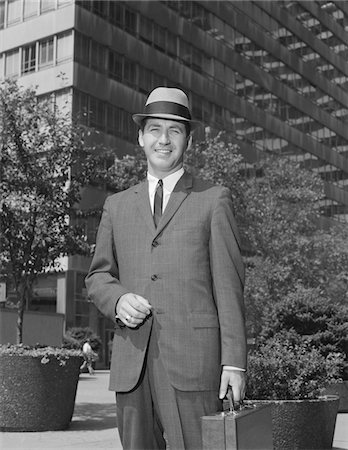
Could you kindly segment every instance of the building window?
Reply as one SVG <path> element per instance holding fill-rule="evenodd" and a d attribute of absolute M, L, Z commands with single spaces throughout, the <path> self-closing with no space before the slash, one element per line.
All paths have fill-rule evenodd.
<path fill-rule="evenodd" d="M 123 25 L 123 15 L 124 9 L 120 2 L 116 1 L 111 1 L 109 7 L 110 5 L 109 12 L 109 18 L 111 22 L 112 23 L 118 26 L 122 27 Z"/>
<path fill-rule="evenodd" d="M 90 121 L 89 125 L 98 129 L 105 130 L 105 104 L 101 101 L 93 97 L 90 97 Z"/>
<path fill-rule="evenodd" d="M 124 61 L 124 74 L 123 81 L 132 86 L 136 85 L 137 75 L 137 64 L 125 58 Z"/>
<path fill-rule="evenodd" d="M 75 60 L 87 66 L 89 66 L 89 59 L 90 39 L 87 37 L 79 33 L 76 33 L 75 48 Z"/>
<path fill-rule="evenodd" d="M 41 0 L 41 13 L 45 13 L 45 12 L 54 10 L 55 8 L 56 0 Z"/>
<path fill-rule="evenodd" d="M 6 54 L 5 67 L 5 77 L 9 77 L 18 76 L 19 74 L 19 52 L 20 51 L 16 50 L 15 51 L 9 52 Z"/>
<path fill-rule="evenodd" d="M 53 65 L 53 37 L 49 39 L 41 42 L 40 41 L 39 48 L 39 68 L 41 68 L 47 66 Z"/>
<path fill-rule="evenodd" d="M 166 46 L 166 30 L 158 24 L 154 23 L 154 46 L 159 49 L 162 50 L 164 50 Z"/>
<path fill-rule="evenodd" d="M 100 72 L 105 73 L 106 65 L 106 50 L 104 46 L 94 41 L 92 41 L 91 46 L 91 67 L 95 70 Z"/>
<path fill-rule="evenodd" d="M 72 57 L 73 51 L 73 45 L 72 34 L 73 33 L 69 32 L 58 36 L 57 49 L 57 62 L 61 62 L 68 59 Z"/>
<path fill-rule="evenodd" d="M 109 77 L 119 81 L 122 81 L 122 69 L 123 57 L 119 53 L 109 51 L 109 60 L 108 64 L 109 68 L 108 73 L 109 73 Z"/>
<path fill-rule="evenodd" d="M 88 95 L 82 92 L 78 91 L 74 91 L 73 98 L 73 107 L 74 115 L 77 119 L 80 124 L 88 126 L 89 107 L 88 102 Z"/>
<path fill-rule="evenodd" d="M 68 89 L 65 89 L 58 91 L 55 92 L 55 106 L 57 110 L 64 113 L 67 112 L 71 111 L 71 107 L 72 99 L 71 91 L 68 87 Z"/>
<path fill-rule="evenodd" d="M 26 19 L 37 15 L 39 10 L 39 0 L 24 0 L 24 19 Z"/>
<path fill-rule="evenodd" d="M 66 6 L 67 4 L 71 3 L 72 0 L 58 0 L 58 8 Z"/>
<path fill-rule="evenodd" d="M 26 73 L 33 72 L 35 71 L 36 61 L 36 45 L 35 43 L 30 45 L 22 48 L 22 63 L 21 74 Z"/>
<path fill-rule="evenodd" d="M 4 28 L 5 14 L 5 3 L 4 1 L 0 1 L 0 30 Z"/>
<path fill-rule="evenodd" d="M 146 42 L 150 45 L 152 45 L 153 39 L 153 22 L 145 16 L 141 16 L 140 19 L 140 24 L 139 35 L 140 39 Z"/>
<path fill-rule="evenodd" d="M 106 18 L 108 15 L 108 3 L 112 3 L 113 2 L 101 1 L 92 1 L 92 12 L 97 15 L 101 17 Z"/>
<path fill-rule="evenodd" d="M 180 40 L 180 57 L 185 64 L 190 67 L 191 67 L 192 57 L 192 49 L 191 45 L 186 42 L 182 40 Z"/>
<path fill-rule="evenodd" d="M 124 117 L 123 110 L 121 110 L 121 109 L 108 104 L 107 111 L 107 132 L 110 134 L 118 136 L 122 136 L 124 132 L 124 127 L 123 125 L 124 121 Z"/>
<path fill-rule="evenodd" d="M 149 70 L 141 66 L 139 66 L 139 90 L 144 93 L 147 94 L 151 91 L 153 87 L 152 80 L 152 72 Z"/>
<path fill-rule="evenodd" d="M 5 54 L 3 53 L 4 54 L 0 54 L 0 80 L 4 78 L 4 66 Z"/>
<path fill-rule="evenodd" d="M 13 23 L 18 23 L 21 19 L 21 0 L 9 0 L 8 5 L 7 17 L 7 21 L 8 25 L 15 24 Z"/>
<path fill-rule="evenodd" d="M 176 57 L 177 55 L 177 40 L 176 35 L 172 33 L 167 30 L 167 52 L 169 56 Z"/>
<path fill-rule="evenodd" d="M 136 35 L 137 31 L 137 17 L 136 13 L 126 7 L 125 10 L 125 19 L 124 17 L 125 23 L 125 27 L 124 27 L 126 31 L 133 35 Z"/>

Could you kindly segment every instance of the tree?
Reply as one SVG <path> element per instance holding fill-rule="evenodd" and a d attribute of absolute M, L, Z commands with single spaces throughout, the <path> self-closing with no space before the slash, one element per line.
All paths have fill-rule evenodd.
<path fill-rule="evenodd" d="M 248 180 L 244 195 L 246 208 L 243 223 L 244 234 L 252 251 L 252 256 L 245 258 L 247 270 L 247 279 L 245 295 L 247 314 L 248 333 L 259 338 L 261 344 L 283 329 L 294 330 L 305 342 L 310 342 L 325 356 L 331 351 L 343 351 L 347 344 L 345 337 L 347 328 L 344 324 L 347 317 L 348 257 L 348 228 L 333 224 L 325 229 L 320 226 L 319 217 L 320 213 L 319 202 L 323 197 L 323 183 L 319 176 L 300 167 L 300 165 L 285 158 L 278 157 L 267 159 L 261 162 L 259 167 L 262 177 Z"/>
<path fill-rule="evenodd" d="M 17 343 L 21 343 L 23 338 L 23 315 L 25 307 L 32 295 L 32 287 L 39 274 L 53 270 L 59 270 L 61 257 L 72 254 L 88 254 L 89 248 L 82 230 L 76 223 L 74 218 L 80 198 L 81 188 L 92 178 L 92 170 L 87 170 L 92 164 L 95 149 L 86 147 L 84 130 L 72 122 L 71 117 L 52 108 L 51 102 L 38 99 L 35 89 L 22 89 L 15 81 L 7 80 L 0 85 L 0 131 L 2 139 L 0 145 L 0 227 L 1 239 L 0 272 L 12 285 L 16 294 L 16 305 L 18 310 L 17 327 Z"/>

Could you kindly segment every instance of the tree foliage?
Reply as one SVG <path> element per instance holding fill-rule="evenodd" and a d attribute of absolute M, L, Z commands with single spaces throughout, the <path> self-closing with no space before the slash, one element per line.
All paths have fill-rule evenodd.
<path fill-rule="evenodd" d="M 38 99 L 35 89 L 21 89 L 15 81 L 7 80 L 0 85 L 0 131 L 1 135 L 0 152 L 0 221 L 1 241 L 0 272 L 12 285 L 16 293 L 18 310 L 17 339 L 18 343 L 22 342 L 22 329 L 24 305 L 30 300 L 33 284 L 38 275 L 46 271 L 59 269 L 61 257 L 72 254 L 87 254 L 89 249 L 83 231 L 74 221 L 74 215 L 80 198 L 81 188 L 92 174 L 84 171 L 84 164 L 91 161 L 93 154 L 86 148 L 83 129 L 72 123 L 71 117 L 60 113 L 51 106 L 50 102 Z"/>
<path fill-rule="evenodd" d="M 246 258 L 247 273 L 246 298 L 249 333 L 255 335 L 260 333 L 269 310 L 266 305 L 275 305 L 290 294 L 299 295 L 302 288 L 312 291 L 330 303 L 345 305 L 347 300 L 348 262 L 348 251 L 347 228 L 333 225 L 325 229 L 320 226 L 319 200 L 323 198 L 323 183 L 319 177 L 287 159 L 276 157 L 261 162 L 262 177 L 249 179 L 244 194 L 245 213 L 242 226 L 245 238 L 252 255 Z"/>

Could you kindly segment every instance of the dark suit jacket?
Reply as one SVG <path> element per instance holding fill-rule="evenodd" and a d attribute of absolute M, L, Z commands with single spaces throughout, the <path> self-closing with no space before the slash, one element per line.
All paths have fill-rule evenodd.
<path fill-rule="evenodd" d="M 159 348 L 172 385 L 181 390 L 218 390 L 222 364 L 246 368 L 246 347 L 243 298 L 244 268 L 241 257 L 238 233 L 232 211 L 231 193 L 228 189 L 201 181 L 185 173 L 175 187 L 157 229 L 154 225 L 150 207 L 147 181 L 107 198 L 98 232 L 96 249 L 86 283 L 90 297 L 103 314 L 114 320 L 116 304 L 121 295 L 131 292 L 144 296 L 153 307 L 152 316 L 136 329 L 115 327 L 110 378 L 110 389 L 122 392 L 131 390 L 139 379 L 152 325 L 156 327 Z"/>

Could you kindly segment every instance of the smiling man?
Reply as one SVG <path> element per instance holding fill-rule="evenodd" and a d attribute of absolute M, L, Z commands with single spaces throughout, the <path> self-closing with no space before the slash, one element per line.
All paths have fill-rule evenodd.
<path fill-rule="evenodd" d="M 116 391 L 118 429 L 124 450 L 141 450 L 165 449 L 167 441 L 170 449 L 197 450 L 202 448 L 200 417 L 221 410 L 221 402 L 230 384 L 236 403 L 243 399 L 245 389 L 246 345 L 243 302 L 244 268 L 241 257 L 239 237 L 232 211 L 231 193 L 228 189 L 199 180 L 183 170 L 183 162 L 185 151 L 191 143 L 192 132 L 199 124 L 191 118 L 187 96 L 180 89 L 160 87 L 150 93 L 143 112 L 133 116 L 134 121 L 140 126 L 138 140 L 146 155 L 148 166 L 147 181 L 106 199 L 97 238 L 96 249 L 86 283 L 90 297 L 103 314 L 115 321 L 115 329 L 110 376 L 110 389 Z"/>

